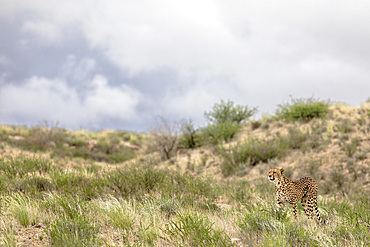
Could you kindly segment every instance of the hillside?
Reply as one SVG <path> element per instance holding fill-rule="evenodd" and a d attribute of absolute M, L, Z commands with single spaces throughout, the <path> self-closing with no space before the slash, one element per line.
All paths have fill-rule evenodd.
<path fill-rule="evenodd" d="M 330 104 L 328 115 L 306 121 L 285 121 L 274 116 L 266 116 L 259 120 L 247 120 L 231 140 L 215 143 L 203 143 L 191 148 L 180 148 L 167 160 L 153 148 L 153 137 L 149 134 L 132 133 L 124 131 L 105 131 L 65 130 L 46 122 L 34 127 L 0 125 L 0 153 L 1 241 L 4 246 L 50 246 L 130 246 L 134 245 L 175 246 L 181 245 L 200 246 L 251 246 L 255 245 L 280 246 L 367 246 L 370 242 L 370 103 L 364 103 L 358 108 L 342 104 Z M 298 221 L 293 220 L 291 206 L 286 206 L 284 212 L 278 209 L 274 201 L 274 186 L 266 179 L 270 168 L 285 168 L 285 175 L 293 180 L 308 176 L 314 179 L 319 187 L 319 210 L 322 217 L 330 220 L 328 225 L 318 225 L 314 222 L 308 222 L 300 205 Z"/>

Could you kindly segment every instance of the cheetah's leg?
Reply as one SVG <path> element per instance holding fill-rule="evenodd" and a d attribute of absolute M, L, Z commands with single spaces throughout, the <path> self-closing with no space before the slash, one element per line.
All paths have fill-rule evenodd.
<path fill-rule="evenodd" d="M 292 204 L 293 208 L 294 218 L 297 219 L 297 203 L 294 203 Z"/>
<path fill-rule="evenodd" d="M 301 200 L 301 203 L 305 213 L 309 220 L 312 219 L 312 213 L 310 213 L 309 208 L 307 205 L 307 197 L 303 197 Z"/>

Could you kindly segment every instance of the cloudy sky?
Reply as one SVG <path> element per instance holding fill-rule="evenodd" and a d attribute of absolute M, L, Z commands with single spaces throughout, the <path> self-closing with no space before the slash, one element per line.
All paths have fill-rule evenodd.
<path fill-rule="evenodd" d="M 204 120 L 203 113 L 222 99 L 229 99 L 239 104 L 258 107 L 260 114 L 274 112 L 278 104 L 290 98 L 313 97 L 325 100 L 339 101 L 358 106 L 370 97 L 370 2 L 363 0 L 354 1 L 340 0 L 319 1 L 273 0 L 189 0 L 185 1 L 163 0 L 142 0 L 138 1 L 122 0 L 0 0 L 0 124 L 35 125 L 40 121 L 59 122 L 60 127 L 75 129 L 122 129 L 136 131 L 146 131 L 153 123 L 153 118 L 159 115 L 174 119 L 188 118 L 200 125 Z"/>

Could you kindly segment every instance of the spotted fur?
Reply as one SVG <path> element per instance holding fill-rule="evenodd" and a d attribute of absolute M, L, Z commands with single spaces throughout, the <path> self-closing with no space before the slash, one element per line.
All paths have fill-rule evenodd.
<path fill-rule="evenodd" d="M 297 218 L 297 202 L 300 200 L 305 213 L 310 220 L 314 220 L 314 215 L 316 215 L 317 219 L 320 223 L 327 223 L 326 221 L 321 219 L 317 207 L 317 195 L 318 187 L 316 183 L 312 178 L 306 177 L 300 179 L 296 181 L 292 181 L 283 175 L 284 169 L 283 168 L 279 169 L 271 169 L 268 176 L 269 180 L 274 183 L 275 187 L 276 199 L 279 206 L 283 203 L 290 203 L 293 207 L 294 218 Z"/>

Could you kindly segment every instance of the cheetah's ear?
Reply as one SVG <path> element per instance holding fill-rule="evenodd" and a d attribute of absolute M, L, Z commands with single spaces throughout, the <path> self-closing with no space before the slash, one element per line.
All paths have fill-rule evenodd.
<path fill-rule="evenodd" d="M 284 168 L 281 168 L 280 171 L 282 175 L 284 171 Z"/>

